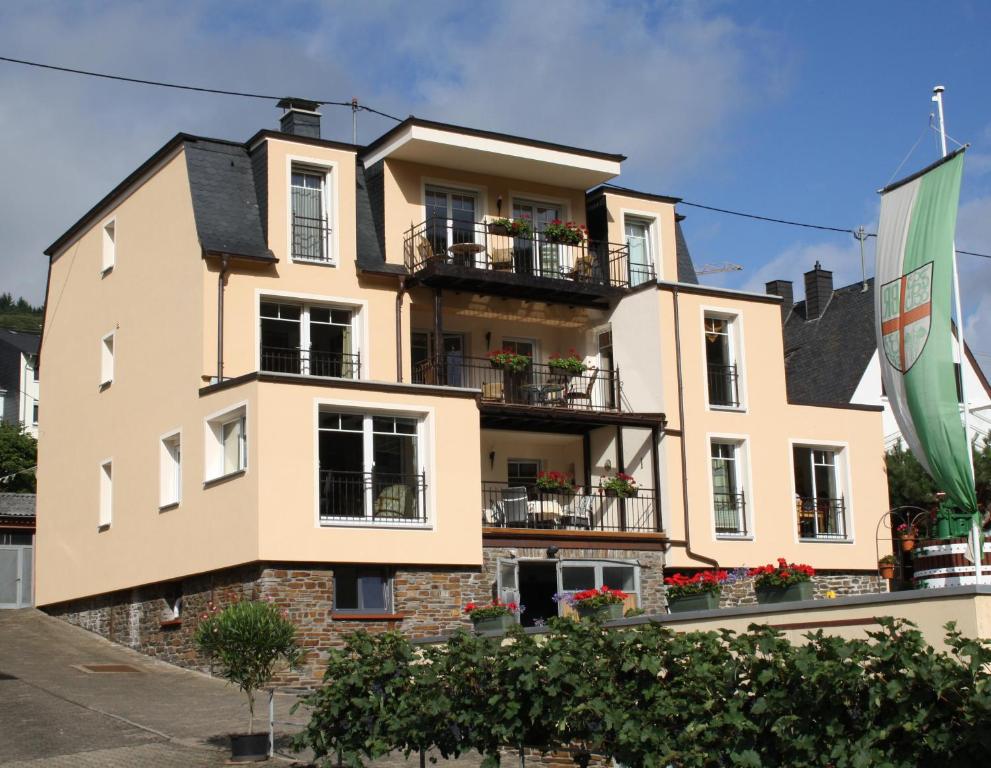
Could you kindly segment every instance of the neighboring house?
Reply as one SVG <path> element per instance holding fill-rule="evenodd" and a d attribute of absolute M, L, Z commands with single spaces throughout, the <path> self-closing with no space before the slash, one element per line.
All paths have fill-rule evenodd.
<path fill-rule="evenodd" d="M 49 612 L 174 661 L 194 663 L 189 636 L 208 599 L 221 604 L 235 595 L 268 597 L 286 605 L 318 664 L 321 652 L 354 629 L 396 627 L 422 637 L 464 626 L 463 605 L 497 596 L 522 599 L 528 625 L 557 614 L 556 592 L 608 585 L 629 591 L 631 605 L 662 611 L 664 570 L 763 564 L 779 556 L 820 567 L 819 590 L 878 591 L 873 530 L 886 505 L 880 408 L 796 405 L 787 402 L 779 298 L 697 285 L 674 199 L 607 185 L 619 172 L 623 156 L 410 118 L 364 147 L 320 139 L 315 104 L 289 100 L 280 131 L 262 130 L 244 143 L 177 135 L 50 246 L 49 292 L 60 297 L 57 323 L 46 323 L 42 357 L 47 379 L 39 459 L 38 602 Z M 572 474 L 581 490 L 542 491 L 543 471 Z M 634 476 L 640 488 L 622 499 L 602 487 L 620 471 Z M 501 217 L 528 219 L 534 231 L 509 234 L 494 221 Z M 560 230 L 559 220 L 588 225 L 589 241 Z M 490 356 L 500 350 L 516 364 L 503 367 Z M 560 367 L 574 349 L 577 371 Z"/>
<path fill-rule="evenodd" d="M 0 609 L 27 607 L 33 604 L 34 590 L 33 586 L 34 576 L 33 560 L 36 494 L 18 493 L 0 493 Z"/>
<path fill-rule="evenodd" d="M 0 328 L 0 398 L 2 398 L 2 420 L 7 423 L 22 424 L 27 432 L 36 438 L 38 434 L 39 395 L 39 376 L 38 357 L 40 334 Z"/>
<path fill-rule="evenodd" d="M 821 268 L 818 262 L 805 276 L 805 300 L 793 304 L 792 284 L 788 281 L 773 281 L 767 284 L 767 293 L 782 296 L 786 363 L 789 399 L 794 402 L 883 406 L 884 443 L 887 450 L 903 439 L 882 387 L 879 358 L 876 344 L 874 282 L 872 278 L 833 290 L 832 272 Z M 991 386 L 965 341 L 964 385 L 969 407 L 968 435 L 970 440 L 980 442 L 991 430 Z M 963 401 L 958 349 L 955 342 L 953 349 L 961 406 Z"/>

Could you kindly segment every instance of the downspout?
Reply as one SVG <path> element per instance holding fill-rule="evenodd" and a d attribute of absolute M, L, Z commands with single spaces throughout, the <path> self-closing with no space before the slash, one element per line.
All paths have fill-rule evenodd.
<path fill-rule="evenodd" d="M 396 327 L 396 377 L 397 383 L 403 383 L 403 365 L 402 342 L 402 316 L 403 300 L 406 290 L 406 278 L 402 275 L 399 279 L 399 288 L 396 299 L 396 315 L 395 319 Z"/>
<path fill-rule="evenodd" d="M 229 271 L 229 263 L 227 255 L 221 257 L 221 268 L 218 277 L 218 312 L 217 325 L 218 329 L 217 344 L 217 383 L 223 382 L 224 378 L 224 352 L 223 348 L 224 338 L 224 300 L 226 279 Z"/>
<path fill-rule="evenodd" d="M 718 561 L 694 552 L 691 547 L 690 533 L 689 497 L 687 471 L 687 459 L 685 414 L 680 329 L 679 295 L 677 286 L 673 286 L 674 323 L 676 354 L 676 364 L 678 391 L 678 401 L 680 436 L 680 446 L 682 477 L 684 521 L 684 543 L 686 554 L 689 558 L 718 567 Z"/>

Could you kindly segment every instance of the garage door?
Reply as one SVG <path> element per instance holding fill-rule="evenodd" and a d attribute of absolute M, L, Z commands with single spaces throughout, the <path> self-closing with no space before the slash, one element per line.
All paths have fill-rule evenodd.
<path fill-rule="evenodd" d="M 32 581 L 33 569 L 33 547 L 29 545 L 0 545 L 0 609 L 15 608 L 30 606 L 33 602 L 33 585 Z"/>

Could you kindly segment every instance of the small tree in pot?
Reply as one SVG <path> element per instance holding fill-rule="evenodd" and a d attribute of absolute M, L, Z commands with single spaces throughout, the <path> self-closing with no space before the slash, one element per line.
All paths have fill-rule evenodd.
<path fill-rule="evenodd" d="M 232 760 L 237 761 L 252 761 L 266 758 L 268 751 L 268 734 L 253 734 L 254 708 L 254 693 L 272 681 L 277 666 L 284 664 L 288 669 L 297 669 L 302 656 L 296 641 L 296 627 L 279 608 L 269 602 L 243 601 L 233 603 L 219 612 L 211 603 L 196 630 L 194 640 L 200 651 L 217 667 L 218 674 L 246 694 L 249 710 L 249 726 L 247 735 L 232 735 Z"/>

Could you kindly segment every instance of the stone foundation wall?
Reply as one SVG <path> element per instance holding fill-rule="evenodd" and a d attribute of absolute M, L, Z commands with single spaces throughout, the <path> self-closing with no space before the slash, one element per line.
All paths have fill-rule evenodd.
<path fill-rule="evenodd" d="M 820 571 L 813 577 L 814 595 L 816 599 L 826 598 L 828 592 L 835 592 L 836 596 L 847 596 L 888 592 L 888 584 L 875 572 L 838 572 Z M 723 587 L 720 597 L 720 608 L 746 605 L 752 605 L 757 603 L 754 587 L 754 579 L 744 578 L 732 584 L 728 584 Z"/>

